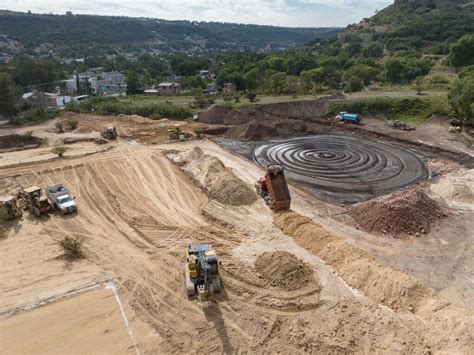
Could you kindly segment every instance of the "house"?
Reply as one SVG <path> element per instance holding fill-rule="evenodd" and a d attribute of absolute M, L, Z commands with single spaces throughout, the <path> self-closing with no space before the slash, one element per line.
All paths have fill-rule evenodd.
<path fill-rule="evenodd" d="M 205 89 L 203 90 L 203 94 L 209 96 L 217 95 L 218 94 L 218 90 L 217 85 L 213 83 L 214 84 L 207 84 Z"/>
<path fill-rule="evenodd" d="M 238 90 L 236 90 L 236 85 L 232 83 L 225 83 L 223 86 L 223 92 L 226 93 L 234 93 Z"/>
<path fill-rule="evenodd" d="M 163 82 L 158 85 L 157 91 L 158 90 L 158 95 L 177 95 L 180 91 L 180 85 L 179 83 L 171 82 Z"/>

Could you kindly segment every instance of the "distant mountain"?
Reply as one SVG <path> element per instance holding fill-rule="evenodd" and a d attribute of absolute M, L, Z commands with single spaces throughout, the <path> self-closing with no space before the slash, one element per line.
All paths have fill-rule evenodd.
<path fill-rule="evenodd" d="M 350 27 L 339 36 L 347 34 L 357 36 L 362 39 L 366 46 L 375 43 L 381 44 L 386 52 L 394 52 L 404 50 L 411 50 L 420 51 L 424 53 L 443 54 L 448 44 L 454 42 L 465 34 L 474 32 L 474 1 L 470 0 L 395 0 L 395 2 L 372 17 Z"/>
<path fill-rule="evenodd" d="M 62 15 L 24 13 L 8 11 L 0 11 L 0 36 L 16 42 L 18 48 L 24 46 L 24 50 L 39 53 L 52 51 L 63 56 L 73 55 L 77 57 L 89 52 L 109 53 L 115 50 L 124 52 L 143 51 L 154 52 L 183 51 L 189 53 L 215 51 L 246 50 L 270 50 L 290 48 L 302 45 L 314 38 L 332 38 L 340 30 L 336 28 L 291 28 L 210 22 L 168 21 L 156 19 L 81 15 L 66 14 Z M 0 53 L 12 49 L 0 46 Z"/>

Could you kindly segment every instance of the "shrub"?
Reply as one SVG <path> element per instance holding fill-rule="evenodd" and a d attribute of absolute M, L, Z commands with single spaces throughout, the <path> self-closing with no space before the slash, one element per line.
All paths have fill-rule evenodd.
<path fill-rule="evenodd" d="M 46 110 L 39 108 L 32 108 L 21 112 L 16 121 L 21 125 L 41 123 L 56 117 L 60 114 L 59 110 Z"/>
<path fill-rule="evenodd" d="M 345 91 L 350 92 L 357 92 L 362 90 L 363 88 L 363 81 L 358 77 L 352 76 L 354 77 L 350 77 L 348 80 L 347 86 Z"/>
<path fill-rule="evenodd" d="M 57 154 L 58 157 L 62 158 L 67 150 L 67 147 L 59 146 L 56 147 L 54 147 L 51 151 L 52 153 Z"/>
<path fill-rule="evenodd" d="M 250 102 L 254 102 L 256 100 L 257 94 L 254 92 L 248 92 L 246 95 L 246 96 Z"/>
<path fill-rule="evenodd" d="M 33 133 L 33 131 L 27 131 L 23 133 L 23 136 L 30 137 L 32 137 Z"/>
<path fill-rule="evenodd" d="M 80 122 L 76 119 L 70 119 L 66 121 L 66 124 L 69 129 L 69 130 L 73 131 L 74 130 L 78 127 L 79 123 Z"/>
<path fill-rule="evenodd" d="M 59 241 L 58 242 L 59 245 L 63 251 L 66 256 L 70 258 L 78 258 L 82 257 L 82 242 L 76 238 L 75 238 L 67 236 L 66 237 Z"/>
<path fill-rule="evenodd" d="M 5 207 L 2 205 L 0 205 L 0 224 L 3 224 L 5 220 L 6 216 L 6 214 Z"/>
<path fill-rule="evenodd" d="M 62 122 L 60 121 L 59 121 L 55 123 L 55 127 L 59 133 L 63 133 L 64 131 L 64 127 Z"/>

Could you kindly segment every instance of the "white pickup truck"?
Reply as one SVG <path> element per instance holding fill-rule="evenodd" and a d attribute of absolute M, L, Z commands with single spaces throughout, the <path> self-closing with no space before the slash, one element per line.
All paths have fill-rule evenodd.
<path fill-rule="evenodd" d="M 61 184 L 58 184 L 47 187 L 46 192 L 47 197 L 51 202 L 55 209 L 58 209 L 62 214 L 73 213 L 77 211 L 77 205 L 73 198 L 71 197 L 68 189 L 63 185 Z"/>

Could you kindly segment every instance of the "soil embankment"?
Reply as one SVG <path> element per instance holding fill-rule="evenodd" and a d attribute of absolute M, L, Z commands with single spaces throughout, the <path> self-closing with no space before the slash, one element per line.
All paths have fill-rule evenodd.
<path fill-rule="evenodd" d="M 250 205 L 257 201 L 258 196 L 248 184 L 239 179 L 228 169 L 224 165 L 218 158 L 204 154 L 200 147 L 195 148 L 172 158 L 172 160 L 180 164 L 180 166 L 198 182 L 200 186 L 204 188 L 210 197 L 223 204 L 235 206 Z"/>
<path fill-rule="evenodd" d="M 11 134 L 11 135 L 0 136 L 0 151 L 11 151 L 18 150 L 35 148 L 40 146 L 44 141 L 40 138 L 30 135 Z"/>

